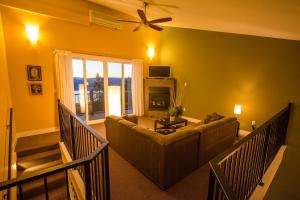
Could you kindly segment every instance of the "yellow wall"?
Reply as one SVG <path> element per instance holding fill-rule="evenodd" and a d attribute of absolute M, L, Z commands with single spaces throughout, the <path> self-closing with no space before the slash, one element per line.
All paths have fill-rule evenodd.
<path fill-rule="evenodd" d="M 88 19 L 82 18 L 78 18 L 79 23 L 70 22 L 71 13 L 76 14 L 76 9 L 70 9 L 70 13 L 64 17 L 61 12 L 58 20 L 55 12 L 47 13 L 51 17 L 6 7 L 2 7 L 3 15 L 3 22 L 7 52 L 7 57 L 12 94 L 12 98 L 14 105 L 17 132 L 48 128 L 57 127 L 54 65 L 53 49 L 69 50 L 77 52 L 87 53 L 91 53 L 99 55 L 108 55 L 114 57 L 133 59 L 145 59 L 145 66 L 148 66 L 146 53 L 148 44 L 152 43 L 157 46 L 160 35 L 156 32 L 149 29 L 144 29 L 138 32 L 132 32 L 133 26 L 126 24 L 120 32 L 95 25 L 85 25 L 81 22 Z M 26 73 L 26 65 L 42 65 L 43 87 L 44 92 L 42 96 L 29 96 Z M 27 22 L 39 24 L 40 28 L 40 39 L 37 45 L 31 45 L 26 37 L 24 26 Z M 107 9 L 93 5 L 82 3 L 83 9 L 79 10 L 80 15 L 85 16 L 83 10 L 87 10 L 92 6 L 101 10 L 107 11 Z M 38 7 L 28 7 L 35 12 L 42 12 Z M 125 18 L 124 14 L 109 11 L 117 16 Z M 18 3 L 19 1 L 14 1 L 15 5 L 27 7 Z M 48 1 L 51 7 L 55 5 L 54 1 Z M 47 6 L 45 1 L 44 1 L 43 7 Z"/>
<path fill-rule="evenodd" d="M 251 130 L 251 121 L 255 120 L 258 125 L 262 123 L 281 109 L 290 101 L 294 104 L 288 137 L 288 144 L 300 145 L 300 126 L 299 122 L 300 118 L 300 68 L 299 56 L 300 48 L 300 41 L 293 41 L 259 37 L 234 34 L 213 32 L 178 28 L 167 28 L 162 32 L 161 39 L 161 53 L 160 58 L 162 64 L 171 65 L 173 69 L 174 77 L 182 84 L 185 80 L 188 83 L 184 104 L 186 111 L 184 115 L 197 118 L 202 119 L 209 113 L 216 112 L 229 116 L 234 116 L 233 112 L 234 104 L 242 104 L 242 113 L 238 118 L 241 123 L 241 129 Z"/>
<path fill-rule="evenodd" d="M 0 98 L 0 148 L 0 182 L 6 179 L 7 177 L 7 172 L 6 165 L 7 161 L 8 141 L 8 130 L 6 126 L 9 122 L 9 109 L 11 105 L 10 98 L 9 82 L 8 77 L 8 72 L 6 60 L 5 44 L 4 39 L 2 21 L 1 12 L 1 8 L 0 11 L 0 83 L 1 87 Z M 0 191 L 0 193 L 0 200 L 2 196 Z"/>

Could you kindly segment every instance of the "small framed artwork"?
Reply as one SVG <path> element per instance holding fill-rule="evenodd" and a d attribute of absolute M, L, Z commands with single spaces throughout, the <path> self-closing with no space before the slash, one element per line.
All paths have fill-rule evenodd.
<path fill-rule="evenodd" d="M 42 75 L 41 66 L 39 66 L 27 65 L 27 75 L 28 81 L 42 81 Z"/>
<path fill-rule="evenodd" d="M 42 95 L 43 92 L 42 85 L 41 83 L 30 83 L 28 84 L 29 88 L 29 94 L 32 95 Z"/>

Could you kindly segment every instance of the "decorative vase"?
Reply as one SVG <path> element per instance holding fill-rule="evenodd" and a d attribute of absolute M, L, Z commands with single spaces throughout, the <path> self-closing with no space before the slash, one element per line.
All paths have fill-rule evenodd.
<path fill-rule="evenodd" d="M 170 121 L 175 121 L 175 116 L 170 116 Z"/>

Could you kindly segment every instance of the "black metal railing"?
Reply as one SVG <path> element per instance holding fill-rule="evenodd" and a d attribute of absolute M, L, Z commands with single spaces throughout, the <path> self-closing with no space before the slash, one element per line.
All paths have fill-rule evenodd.
<path fill-rule="evenodd" d="M 13 108 L 10 108 L 9 113 L 9 124 L 7 126 L 9 136 L 8 139 L 8 146 L 7 163 L 7 180 L 10 180 L 11 178 L 12 172 L 11 174 L 12 160 L 12 149 L 13 137 L 12 139 L 13 131 Z M 7 194 L 3 196 L 5 200 L 6 199 L 10 199 L 11 197 L 11 193 L 10 189 L 7 189 L 6 193 Z"/>
<path fill-rule="evenodd" d="M 25 174 L 13 179 L 0 183 L 0 191 L 17 187 L 18 199 L 27 199 L 23 189 L 24 184 L 26 184 L 36 180 L 43 180 L 44 192 L 45 199 L 49 199 L 48 179 L 52 176 L 60 173 L 64 173 L 65 182 L 64 186 L 67 198 L 69 200 L 74 188 L 70 180 L 70 174 L 77 169 L 84 185 L 85 199 L 110 200 L 109 174 L 108 157 L 108 142 L 102 138 L 79 118 L 62 104 L 58 102 L 59 117 L 61 137 L 73 160 L 72 162 L 62 164 L 39 171 Z"/>
<path fill-rule="evenodd" d="M 101 137 L 91 128 L 77 116 L 70 111 L 69 109 L 59 102 L 58 103 L 58 107 L 60 123 L 60 127 L 61 139 L 64 143 L 72 159 L 75 160 L 85 158 L 93 152 L 103 144 L 106 144 L 106 148 L 104 149 L 104 153 L 98 156 L 88 164 L 91 166 L 87 169 L 84 165 L 76 167 L 83 181 L 90 184 L 92 197 L 100 197 L 98 199 L 107 199 L 100 196 L 108 192 L 105 196 L 109 195 L 109 183 L 108 160 L 108 150 L 107 146 L 108 142 Z M 85 180 L 90 179 L 89 182 Z"/>
<path fill-rule="evenodd" d="M 285 144 L 285 141 L 291 107 L 291 103 L 289 103 L 287 107 L 286 107 L 266 122 L 244 138 L 232 147 L 210 161 L 210 167 L 211 167 L 209 180 L 208 199 L 210 200 L 221 199 L 236 200 L 249 198 L 258 184 L 263 184 L 262 181 L 263 176 L 273 160 L 281 146 Z"/>

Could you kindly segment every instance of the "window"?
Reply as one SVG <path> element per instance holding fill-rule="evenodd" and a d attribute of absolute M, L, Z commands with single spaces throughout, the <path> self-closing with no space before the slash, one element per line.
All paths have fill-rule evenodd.
<path fill-rule="evenodd" d="M 74 91 L 76 114 L 82 119 L 88 122 L 100 120 L 104 119 L 106 115 L 115 115 L 120 116 L 123 114 L 133 114 L 132 103 L 132 92 L 131 88 L 132 72 L 132 64 L 127 61 L 116 61 L 113 59 L 103 59 L 99 57 L 94 58 L 90 58 L 87 56 L 75 56 L 72 60 Z"/>

